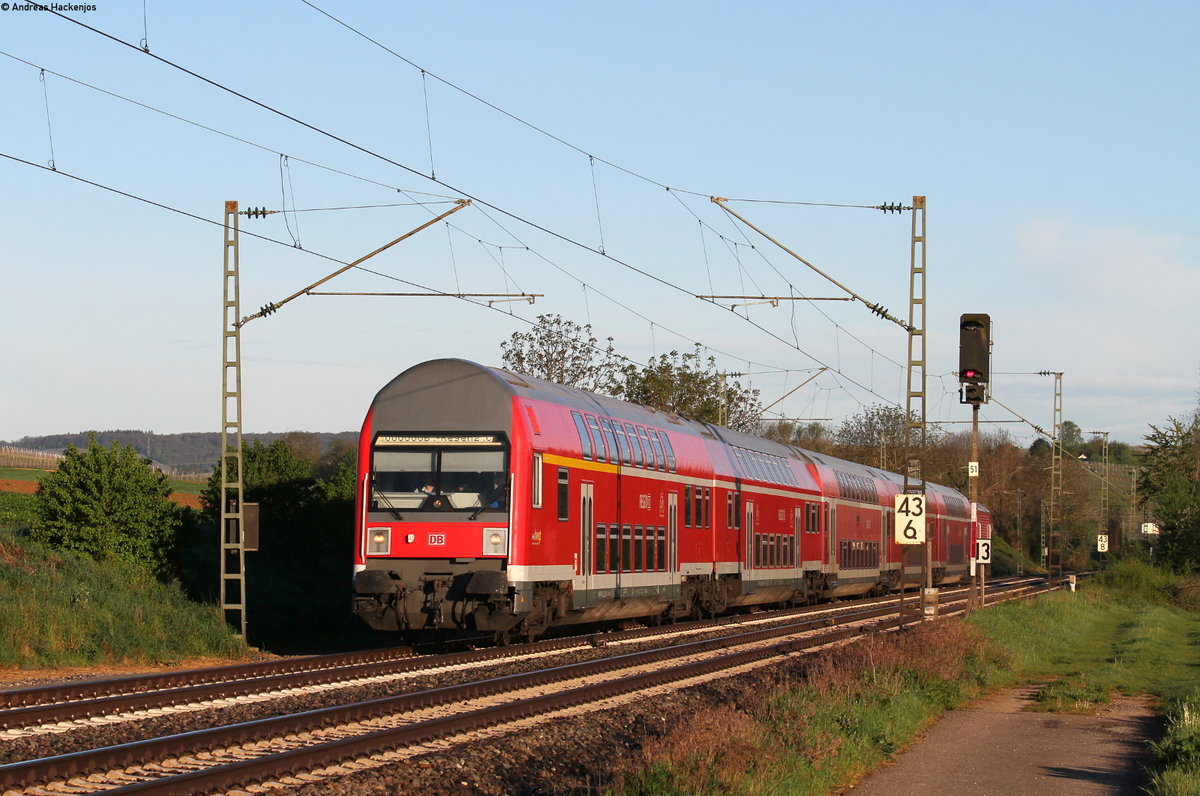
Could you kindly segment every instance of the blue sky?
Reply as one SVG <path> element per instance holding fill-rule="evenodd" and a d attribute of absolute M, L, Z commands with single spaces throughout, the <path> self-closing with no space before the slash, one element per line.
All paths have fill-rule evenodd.
<path fill-rule="evenodd" d="M 374 393 L 396 373 L 422 360 L 449 355 L 499 365 L 500 342 L 545 312 L 588 324 L 634 361 L 701 343 L 723 369 L 743 373 L 769 404 L 824 367 L 829 368 L 777 406 L 787 417 L 843 419 L 874 403 L 903 403 L 907 335 L 854 302 L 795 302 L 730 309 L 694 298 L 694 294 L 846 295 L 721 211 L 708 196 L 792 202 L 729 205 L 846 287 L 907 317 L 910 215 L 825 205 L 878 205 L 927 196 L 928 420 L 969 420 L 957 397 L 957 319 L 964 312 L 989 312 L 993 322 L 993 396 L 1045 428 L 1052 422 L 1053 381 L 1035 371 L 1064 371 L 1064 418 L 1127 442 L 1196 406 L 1200 361 L 1191 322 L 1200 287 L 1196 210 L 1200 13 L 1194 3 L 803 3 L 413 4 L 284 0 L 251 4 L 97 1 L 89 12 L 0 11 L 0 154 L 0 227 L 3 231 L 5 378 L 0 381 L 0 439 L 113 427 L 168 432 L 220 430 L 221 228 L 78 182 L 70 174 L 220 223 L 225 199 L 275 209 L 407 205 L 242 218 L 241 228 L 282 242 L 241 238 L 243 315 L 294 292 L 340 267 L 315 253 L 349 262 L 422 223 L 465 194 L 480 201 L 366 264 L 385 276 L 351 271 L 324 286 L 329 291 L 417 291 L 389 276 L 443 292 L 545 294 L 533 304 L 482 305 L 450 298 L 304 297 L 243 328 L 244 419 L 248 431 L 357 429 Z M 275 115 L 136 50 L 144 38 L 151 53 L 357 145 L 370 155 Z M 393 50 L 391 54 L 318 12 L 314 5 Z M 1015 419 L 995 403 L 982 410 L 986 422 Z M 1027 425 L 1002 423 L 1024 445 L 1035 437 Z M 221 131 L 222 136 L 127 100 Z M 123 46 L 70 20 L 136 46 Z"/>

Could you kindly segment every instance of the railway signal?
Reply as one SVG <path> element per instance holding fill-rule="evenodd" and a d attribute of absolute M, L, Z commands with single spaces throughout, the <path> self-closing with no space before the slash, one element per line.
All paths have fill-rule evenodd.
<path fill-rule="evenodd" d="M 991 327 L 989 314 L 969 313 L 960 316 L 960 351 L 958 377 L 961 385 L 960 402 L 977 406 L 987 402 L 987 391 L 985 385 L 989 382 L 990 362 L 990 335 Z"/>
<path fill-rule="evenodd" d="M 960 362 L 958 374 L 960 382 L 978 384 L 989 382 L 990 360 L 990 339 L 991 327 L 989 314 L 967 313 L 960 316 Z"/>

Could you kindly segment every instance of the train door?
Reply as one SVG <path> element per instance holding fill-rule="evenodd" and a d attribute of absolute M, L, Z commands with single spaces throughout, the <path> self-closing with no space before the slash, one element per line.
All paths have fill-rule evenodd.
<path fill-rule="evenodd" d="M 746 569 L 752 569 L 755 565 L 755 557 L 758 552 L 758 548 L 755 541 L 755 505 L 753 501 L 746 500 L 744 521 L 745 557 L 744 565 Z"/>
<path fill-rule="evenodd" d="M 881 515 L 880 529 L 879 564 L 881 572 L 888 570 L 890 562 L 889 546 L 892 536 L 893 509 L 889 508 L 884 508 Z"/>
<path fill-rule="evenodd" d="M 801 577 L 803 569 L 803 558 L 802 545 L 804 537 L 804 504 L 800 504 L 793 507 L 793 517 L 792 530 L 793 540 L 792 553 L 793 557 L 792 566 L 794 579 Z"/>
<path fill-rule="evenodd" d="M 673 491 L 668 493 L 667 540 L 667 561 L 664 567 L 671 572 L 678 571 L 677 535 L 678 531 L 678 506 L 679 494 Z M 664 563 L 660 560 L 658 563 L 661 568 Z"/>
<path fill-rule="evenodd" d="M 836 504 L 824 503 L 824 517 L 826 548 L 825 554 L 827 563 L 832 566 L 836 567 L 838 563 L 838 540 L 836 510 Z"/>
<path fill-rule="evenodd" d="M 593 564 L 594 500 L 594 483 L 583 481 L 580 488 L 580 553 L 577 561 L 575 574 L 582 577 L 584 590 L 591 589 L 592 575 L 595 568 Z"/>

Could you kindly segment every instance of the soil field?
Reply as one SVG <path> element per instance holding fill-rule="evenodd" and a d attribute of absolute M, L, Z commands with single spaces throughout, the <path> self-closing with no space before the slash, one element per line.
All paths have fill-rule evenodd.
<path fill-rule="evenodd" d="M 7 479 L 0 479 L 0 492 L 7 492 L 25 494 L 32 494 L 36 492 L 38 485 L 36 481 L 31 481 Z M 182 506 L 199 509 L 201 504 L 199 495 L 182 494 L 177 492 L 171 495 L 171 500 Z"/>

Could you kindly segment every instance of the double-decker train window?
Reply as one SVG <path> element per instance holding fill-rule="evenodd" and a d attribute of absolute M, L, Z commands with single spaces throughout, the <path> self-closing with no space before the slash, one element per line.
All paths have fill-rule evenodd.
<path fill-rule="evenodd" d="M 820 532 L 820 504 L 814 503 L 806 503 L 806 516 L 805 533 L 816 534 Z"/>
<path fill-rule="evenodd" d="M 750 474 L 746 460 L 744 451 L 740 448 L 734 447 L 733 452 L 736 464 L 740 475 L 747 478 Z"/>
<path fill-rule="evenodd" d="M 703 511 L 703 527 L 711 527 L 711 487 L 705 487 L 702 507 Z"/>
<path fill-rule="evenodd" d="M 571 414 L 579 436 L 581 445 L 582 458 L 586 460 L 593 460 L 593 446 L 591 438 L 584 420 L 581 413 L 572 410 Z"/>
<path fill-rule="evenodd" d="M 657 430 L 652 428 L 647 430 L 654 449 L 657 461 L 657 469 L 665 472 L 668 468 L 668 464 L 662 444 Z"/>
<path fill-rule="evenodd" d="M 627 432 L 632 451 L 634 464 L 639 468 L 645 466 L 645 459 L 643 454 L 642 443 L 638 436 L 636 427 L 630 423 L 625 423 L 624 426 Z"/>
<path fill-rule="evenodd" d="M 612 421 L 612 425 L 620 455 L 621 463 L 628 466 L 632 464 L 631 449 L 623 425 L 618 421 Z"/>
<path fill-rule="evenodd" d="M 608 563 L 607 551 L 608 537 L 607 526 L 602 523 L 597 523 L 595 530 L 595 546 L 594 567 L 596 573 L 603 573 L 607 571 Z"/>
<path fill-rule="evenodd" d="M 694 488 L 690 485 L 685 485 L 684 490 L 684 527 L 692 527 L 693 508 L 692 497 Z"/>
<path fill-rule="evenodd" d="M 674 474 L 677 470 L 676 459 L 668 435 L 664 430 L 658 433 L 666 454 L 667 464 L 667 469 Z"/>
<path fill-rule="evenodd" d="M 607 571 L 611 573 L 620 572 L 621 566 L 619 555 L 620 550 L 619 539 L 620 537 L 618 525 L 613 524 L 609 526 L 608 539 L 608 564 Z"/>
<path fill-rule="evenodd" d="M 619 454 L 618 447 L 611 422 L 606 418 L 601 417 L 599 421 L 602 428 L 608 452 L 608 460 L 614 464 L 617 464 L 619 460 Z"/>
<path fill-rule="evenodd" d="M 747 456 L 753 476 L 760 481 L 768 481 L 769 479 L 763 467 L 760 455 L 757 451 L 747 451 Z"/>
<path fill-rule="evenodd" d="M 645 541 L 643 526 L 638 525 L 634 526 L 632 571 L 641 572 L 645 569 L 644 561 Z"/>
<path fill-rule="evenodd" d="M 594 457 L 598 461 L 615 461 L 615 459 L 610 457 L 610 453 L 609 449 L 595 417 L 589 414 L 586 418 L 587 427 L 591 430 L 595 445 L 596 452 Z M 615 449 L 611 454 L 615 457 Z"/>
<path fill-rule="evenodd" d="M 632 536 L 633 532 L 631 525 L 626 524 L 622 526 L 621 533 L 621 544 L 620 571 L 625 572 L 631 571 Z"/>
<path fill-rule="evenodd" d="M 646 429 L 641 426 L 637 426 L 637 432 L 646 454 L 646 467 L 650 469 L 656 469 L 658 465 L 656 459 L 655 450 L 651 443 L 648 435 Z"/>
<path fill-rule="evenodd" d="M 558 468 L 557 473 L 557 499 L 558 503 L 557 516 L 560 521 L 567 521 L 569 518 L 569 470 L 566 468 Z"/>

